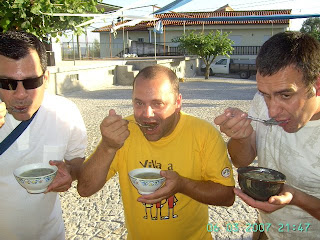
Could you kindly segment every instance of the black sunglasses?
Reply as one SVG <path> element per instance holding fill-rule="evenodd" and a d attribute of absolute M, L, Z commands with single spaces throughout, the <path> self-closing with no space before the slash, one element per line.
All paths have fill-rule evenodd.
<path fill-rule="evenodd" d="M 44 75 L 43 73 L 42 75 L 38 77 L 25 79 L 21 80 L 9 79 L 4 79 L 0 78 L 0 88 L 7 90 L 16 90 L 18 83 L 18 82 L 22 82 L 23 85 L 26 90 L 33 89 L 40 87 L 43 83 L 43 79 Z"/>

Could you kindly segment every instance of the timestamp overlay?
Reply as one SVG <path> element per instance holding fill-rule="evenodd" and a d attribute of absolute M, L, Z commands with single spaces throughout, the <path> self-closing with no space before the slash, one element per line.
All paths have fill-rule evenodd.
<path fill-rule="evenodd" d="M 239 234 L 247 233 L 251 236 L 255 232 L 269 232 L 271 229 L 279 232 L 288 233 L 299 232 L 303 233 L 307 233 L 311 225 L 310 223 L 300 223 L 296 224 L 282 223 L 275 224 L 267 223 L 258 223 L 254 222 L 254 223 L 243 221 L 233 221 L 227 222 L 225 221 L 220 223 L 210 222 L 207 225 L 207 231 L 211 233 L 215 237 L 222 234 L 225 235 L 235 234 L 235 236 Z"/>

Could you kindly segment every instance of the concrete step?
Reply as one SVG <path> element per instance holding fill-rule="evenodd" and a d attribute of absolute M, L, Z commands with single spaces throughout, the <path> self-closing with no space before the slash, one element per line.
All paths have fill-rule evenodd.
<path fill-rule="evenodd" d="M 119 85 L 132 85 L 134 78 L 138 73 L 140 71 L 134 70 L 132 65 L 123 65 L 121 66 L 117 66 L 117 76 L 116 83 Z"/>

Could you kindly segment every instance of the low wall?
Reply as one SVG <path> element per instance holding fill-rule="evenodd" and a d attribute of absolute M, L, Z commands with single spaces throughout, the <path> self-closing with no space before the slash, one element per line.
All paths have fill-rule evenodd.
<path fill-rule="evenodd" d="M 128 60 L 127 61 L 126 65 L 133 65 L 133 69 L 136 70 L 140 70 L 148 66 L 157 64 L 162 65 L 168 67 L 173 70 L 176 74 L 178 78 L 188 78 L 193 77 L 200 74 L 200 62 L 198 57 L 189 57 L 181 56 L 179 57 L 169 57 L 171 58 L 165 57 L 157 57 L 156 59 L 152 58 L 139 59 L 139 58 Z"/>
<path fill-rule="evenodd" d="M 115 70 L 117 65 L 124 65 L 126 61 L 118 60 L 120 61 L 114 60 L 116 61 L 87 61 L 87 63 L 79 61 L 74 64 L 73 62 L 61 62 L 59 66 L 49 67 L 48 68 L 50 74 L 50 78 L 47 87 L 47 91 L 59 95 L 63 93 L 68 92 L 80 90 L 85 90 L 90 91 L 102 89 L 108 86 L 114 85 L 116 82 L 116 72 Z"/>
<path fill-rule="evenodd" d="M 166 66 L 172 69 L 177 74 L 178 78 L 187 78 L 196 76 L 199 72 L 199 59 L 196 57 L 174 57 L 172 58 L 159 58 L 155 59 L 149 58 L 139 59 L 139 58 L 120 60 L 98 61 L 70 61 L 62 62 L 57 66 L 48 67 L 50 78 L 47 87 L 47 91 L 59 95 L 68 92 L 82 90 L 92 91 L 102 89 L 112 85 L 116 85 L 122 82 L 127 82 L 132 83 L 134 75 L 128 79 L 119 79 L 119 78 L 128 76 L 121 74 L 117 75 L 117 66 L 127 65 L 131 65 L 133 66 L 132 70 L 140 70 L 147 66 L 158 64 Z"/>

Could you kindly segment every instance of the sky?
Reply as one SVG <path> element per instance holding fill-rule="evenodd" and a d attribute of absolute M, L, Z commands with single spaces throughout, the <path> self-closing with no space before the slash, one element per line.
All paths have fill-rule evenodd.
<path fill-rule="evenodd" d="M 227 4 L 235 10 L 263 10 L 286 9 L 292 9 L 292 14 L 320 14 L 320 0 L 247 0 L 221 0 L 217 1 L 211 0 L 192 0 L 181 7 L 171 10 L 176 12 L 191 11 L 191 12 L 198 11 L 213 11 Z M 175 0 L 104 0 L 102 2 L 123 7 L 132 7 L 133 9 L 124 11 L 124 15 L 145 16 L 150 14 L 159 8 L 153 8 L 153 4 L 159 7 L 163 7 Z M 109 25 L 113 19 L 108 19 L 103 22 L 98 22 L 88 26 L 89 43 L 94 39 L 99 39 L 99 34 L 90 32 L 96 28 Z M 290 30 L 300 30 L 302 24 L 305 19 L 291 19 Z"/>

